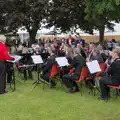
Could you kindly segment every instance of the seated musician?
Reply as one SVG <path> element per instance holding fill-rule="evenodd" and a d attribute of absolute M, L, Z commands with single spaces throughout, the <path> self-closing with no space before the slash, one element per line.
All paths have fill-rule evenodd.
<path fill-rule="evenodd" d="M 23 45 L 22 54 L 27 54 L 28 52 L 28 48 L 25 42 L 24 44 L 23 42 L 22 47 Z"/>
<path fill-rule="evenodd" d="M 13 58 L 12 57 L 8 55 L 8 48 L 5 44 L 6 40 L 6 37 L 2 35 L 0 37 L 0 94 L 2 94 L 6 93 L 6 89 L 5 91 L 6 87 L 6 82 L 5 78 L 6 74 L 6 67 L 5 62 L 6 60 L 10 60 L 11 61 L 15 59 Z"/>
<path fill-rule="evenodd" d="M 91 43 L 89 46 L 88 51 L 88 55 L 87 55 L 89 59 L 90 59 L 93 53 L 93 52 L 96 47 L 94 43 Z"/>
<path fill-rule="evenodd" d="M 31 57 L 32 53 L 29 53 L 29 50 L 27 44 L 25 42 L 21 45 L 23 46 L 22 51 L 22 53 L 20 55 L 24 57 L 19 61 L 20 66 L 21 65 L 31 65 L 33 62 Z M 33 79 L 32 70 L 34 68 L 30 67 L 25 67 L 25 66 L 19 69 L 22 69 L 24 77 L 24 79 L 28 80 L 27 79 L 27 74 L 30 79 Z M 19 66 L 18 65 L 18 67 L 19 67 Z"/>
<path fill-rule="evenodd" d="M 63 78 L 63 82 L 68 89 L 68 92 L 71 93 L 78 92 L 79 90 L 79 88 L 76 82 L 76 80 L 78 80 L 79 79 L 82 68 L 85 66 L 85 59 L 78 53 L 80 53 L 79 49 L 75 48 L 74 51 L 74 56 L 73 60 L 71 64 L 72 67 L 76 69 L 75 70 L 71 75 L 69 74 L 64 75 Z"/>
<path fill-rule="evenodd" d="M 100 83 L 101 95 L 100 99 L 105 100 L 107 100 L 109 98 L 109 94 L 110 90 L 108 86 L 106 85 L 112 85 L 119 86 L 120 84 L 120 49 L 118 48 L 117 48 L 113 50 L 112 54 L 112 58 L 113 62 L 112 63 L 108 69 L 107 74 L 106 74 L 101 78 Z"/>
<path fill-rule="evenodd" d="M 92 51 L 91 56 L 90 54 L 90 58 L 87 58 L 86 61 L 88 62 L 93 60 L 97 60 L 99 64 L 105 63 L 104 62 L 104 61 L 102 57 L 102 56 L 97 48 L 94 48 Z M 96 74 L 91 74 L 91 77 L 89 81 L 86 81 L 86 85 L 88 86 L 90 82 L 94 87 L 95 85 L 95 78 Z"/>
<path fill-rule="evenodd" d="M 80 49 L 80 53 L 86 60 L 86 54 L 82 44 L 81 43 L 77 43 L 76 47 L 79 49 Z"/>
<path fill-rule="evenodd" d="M 23 49 L 22 43 L 21 42 L 18 46 L 17 44 L 17 49 L 16 54 L 21 54 Z"/>
<path fill-rule="evenodd" d="M 57 63 L 55 61 L 55 57 L 56 57 L 54 52 L 49 48 L 49 53 L 50 57 L 48 58 L 47 62 L 42 71 L 41 76 L 42 78 L 48 82 L 50 82 L 51 85 L 49 86 L 52 88 L 57 84 L 52 80 L 50 80 L 50 75 L 52 68 L 53 64 Z"/>

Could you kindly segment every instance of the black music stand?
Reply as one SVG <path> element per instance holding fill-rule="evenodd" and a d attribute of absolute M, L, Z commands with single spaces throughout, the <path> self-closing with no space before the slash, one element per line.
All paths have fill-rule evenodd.
<path fill-rule="evenodd" d="M 15 74 L 15 70 L 14 66 L 15 62 L 9 61 L 6 62 L 11 65 L 8 66 L 8 69 L 10 69 L 9 73 L 10 71 L 10 78 L 7 79 L 12 79 L 8 81 L 10 82 L 10 87 L 12 90 L 13 91 L 17 90 L 16 89 L 16 82 L 18 82 L 22 84 L 24 83 L 20 82 L 22 81 L 16 80 Z M 8 76 L 7 75 L 7 77 L 8 77 Z"/>
<path fill-rule="evenodd" d="M 20 68 L 24 68 L 24 73 L 23 71 L 24 79 L 25 80 L 27 80 L 27 71 L 28 69 L 29 75 L 32 79 L 33 77 L 32 76 L 32 72 L 29 68 L 35 65 L 32 64 L 34 64 L 32 58 L 30 57 L 34 54 L 28 53 L 24 54 L 19 54 L 24 57 L 20 60 L 20 64 L 22 65 L 18 66 Z"/>
<path fill-rule="evenodd" d="M 44 85 L 47 84 L 49 85 L 49 83 L 47 83 L 44 79 L 40 78 L 40 75 L 43 62 L 42 57 L 39 55 L 35 55 L 31 56 L 33 60 L 34 64 L 38 65 L 37 66 L 37 78 L 38 76 L 37 80 L 32 84 L 34 85 L 33 88 L 34 88 L 39 84 L 43 83 L 43 88 L 44 90 Z"/>

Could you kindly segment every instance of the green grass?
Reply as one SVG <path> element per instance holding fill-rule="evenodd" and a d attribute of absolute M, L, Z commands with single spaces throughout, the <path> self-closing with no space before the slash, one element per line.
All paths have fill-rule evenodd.
<path fill-rule="evenodd" d="M 66 93 L 64 88 L 59 85 L 57 85 L 55 89 L 49 89 L 47 85 L 46 85 L 44 91 L 42 88 L 42 84 L 37 86 L 36 88 L 32 90 L 33 86 L 32 84 L 33 82 L 32 80 L 28 80 L 23 84 L 17 83 L 16 90 L 17 91 L 13 92 L 9 89 L 9 85 L 8 88 L 9 92 L 7 94 L 3 95 L 0 96 L 0 120 L 120 120 L 120 98 L 116 99 L 117 98 L 113 97 L 107 102 L 97 100 L 98 96 L 94 97 L 89 95 L 87 92 L 87 90 L 83 90 L 83 94 L 82 97 L 80 93 L 70 94 Z M 16 78 L 19 79 L 21 78 Z"/>

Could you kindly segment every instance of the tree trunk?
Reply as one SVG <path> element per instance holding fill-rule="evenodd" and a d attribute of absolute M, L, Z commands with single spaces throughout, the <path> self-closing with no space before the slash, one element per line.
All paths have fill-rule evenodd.
<path fill-rule="evenodd" d="M 99 31 L 99 40 L 100 44 L 103 44 L 104 40 L 104 33 L 105 27 L 104 26 L 100 28 Z"/>
<path fill-rule="evenodd" d="M 29 41 L 29 45 L 32 45 L 34 42 L 35 44 L 35 42 L 37 31 L 36 32 L 33 28 L 29 33 L 30 40 Z"/>
<path fill-rule="evenodd" d="M 39 28 L 38 29 L 38 24 L 34 24 L 36 25 L 33 25 L 31 30 L 28 30 L 29 34 L 29 38 L 30 38 L 29 42 L 29 46 L 30 46 L 34 43 L 36 42 L 36 35 Z"/>

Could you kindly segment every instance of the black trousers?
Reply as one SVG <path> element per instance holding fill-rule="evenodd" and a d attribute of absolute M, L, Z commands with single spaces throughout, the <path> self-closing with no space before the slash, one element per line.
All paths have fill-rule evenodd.
<path fill-rule="evenodd" d="M 77 90 L 79 88 L 76 82 L 77 79 L 78 81 L 79 77 L 79 76 L 73 73 L 74 74 L 70 75 L 67 74 L 63 76 L 63 82 L 68 89 L 73 89 L 75 87 Z"/>
<path fill-rule="evenodd" d="M 4 94 L 5 93 L 6 83 L 6 69 L 5 62 L 4 61 L 0 61 L 0 94 Z"/>
<path fill-rule="evenodd" d="M 110 87 L 109 89 L 108 85 L 116 85 L 112 83 L 114 82 L 111 81 L 113 81 L 111 77 L 110 76 L 106 74 L 106 75 L 103 76 L 100 81 L 101 97 L 104 98 L 108 98 L 110 94 Z"/>
<path fill-rule="evenodd" d="M 50 73 L 48 71 L 46 74 L 42 75 L 42 78 L 48 82 L 50 81 Z"/>
<path fill-rule="evenodd" d="M 55 82 L 54 81 L 50 79 L 50 73 L 48 71 L 47 73 L 41 76 L 45 81 L 49 82 L 54 85 L 55 85 Z"/>

